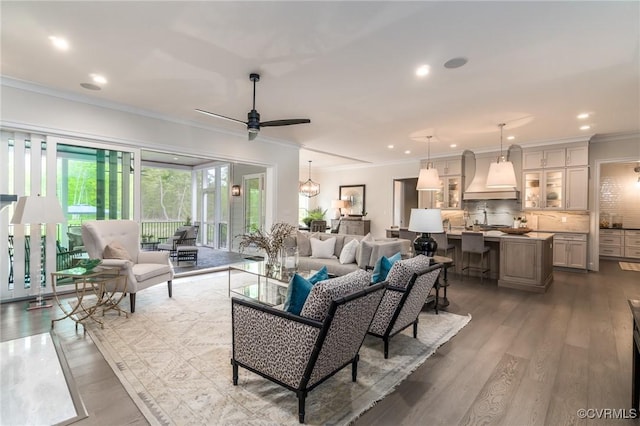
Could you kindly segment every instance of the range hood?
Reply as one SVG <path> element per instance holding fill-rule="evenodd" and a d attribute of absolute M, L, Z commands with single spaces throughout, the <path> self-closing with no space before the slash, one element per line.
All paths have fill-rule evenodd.
<path fill-rule="evenodd" d="M 498 155 L 489 156 L 475 157 L 475 172 L 472 180 L 463 195 L 463 200 L 514 200 L 519 198 L 519 191 L 515 188 L 486 188 L 486 180 L 491 162 L 496 161 Z M 516 167 L 516 176 L 519 173 Z"/>

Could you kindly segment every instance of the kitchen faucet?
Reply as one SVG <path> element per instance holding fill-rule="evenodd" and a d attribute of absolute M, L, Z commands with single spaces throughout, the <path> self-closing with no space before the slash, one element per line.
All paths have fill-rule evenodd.
<path fill-rule="evenodd" d="M 487 214 L 486 208 L 484 209 L 483 210 L 483 225 L 488 225 Z"/>

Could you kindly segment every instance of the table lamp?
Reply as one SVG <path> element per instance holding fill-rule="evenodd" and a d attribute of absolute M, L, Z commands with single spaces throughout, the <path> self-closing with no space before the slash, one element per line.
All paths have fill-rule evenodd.
<path fill-rule="evenodd" d="M 25 196 L 19 197 L 13 216 L 9 223 L 23 225 L 37 225 L 38 232 L 41 232 L 41 225 L 62 223 L 67 222 L 60 205 L 56 196 L 38 196 Z M 43 298 L 43 290 L 40 280 L 42 268 L 41 255 L 36 256 L 38 269 L 40 272 L 37 282 L 38 288 L 38 294 L 36 300 L 27 309 L 27 310 L 51 307 Z M 32 261 L 35 254 L 30 253 Z M 35 279 L 31 279 L 33 284 Z"/>
<path fill-rule="evenodd" d="M 331 203 L 332 208 L 336 209 L 335 219 L 339 219 L 342 215 L 342 208 L 347 208 L 348 206 L 348 201 L 346 200 L 332 200 Z"/>
<path fill-rule="evenodd" d="M 413 208 L 411 211 L 408 230 L 414 232 L 422 233 L 414 239 L 414 250 L 416 255 L 421 254 L 431 257 L 435 255 L 437 248 L 437 242 L 431 237 L 430 233 L 440 233 L 444 232 L 441 213 L 441 209 L 419 209 Z"/>

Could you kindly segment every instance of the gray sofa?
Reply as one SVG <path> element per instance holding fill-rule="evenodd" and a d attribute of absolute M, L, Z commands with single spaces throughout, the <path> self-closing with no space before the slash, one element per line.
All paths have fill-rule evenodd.
<path fill-rule="evenodd" d="M 289 240 L 287 245 L 296 245 L 298 250 L 298 271 L 318 270 L 326 265 L 329 274 L 340 276 L 358 269 L 364 269 L 368 266 L 374 266 L 377 260 L 383 255 L 389 257 L 399 252 L 405 254 L 409 251 L 411 242 L 407 240 L 395 238 L 387 238 L 361 242 L 366 236 L 358 235 L 323 233 L 311 233 L 298 231 L 295 238 Z M 334 258 L 315 258 L 311 256 L 310 238 L 317 238 L 324 241 L 330 238 L 336 238 Z M 342 264 L 339 260 L 342 248 L 353 239 L 360 241 L 356 254 L 356 262 Z"/>

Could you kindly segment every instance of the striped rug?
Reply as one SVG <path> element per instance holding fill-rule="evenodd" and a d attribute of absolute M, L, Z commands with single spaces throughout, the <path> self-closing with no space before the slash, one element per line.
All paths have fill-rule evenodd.
<path fill-rule="evenodd" d="M 635 271 L 640 272 L 640 263 L 626 262 L 619 262 L 621 269 L 631 271 Z"/>

